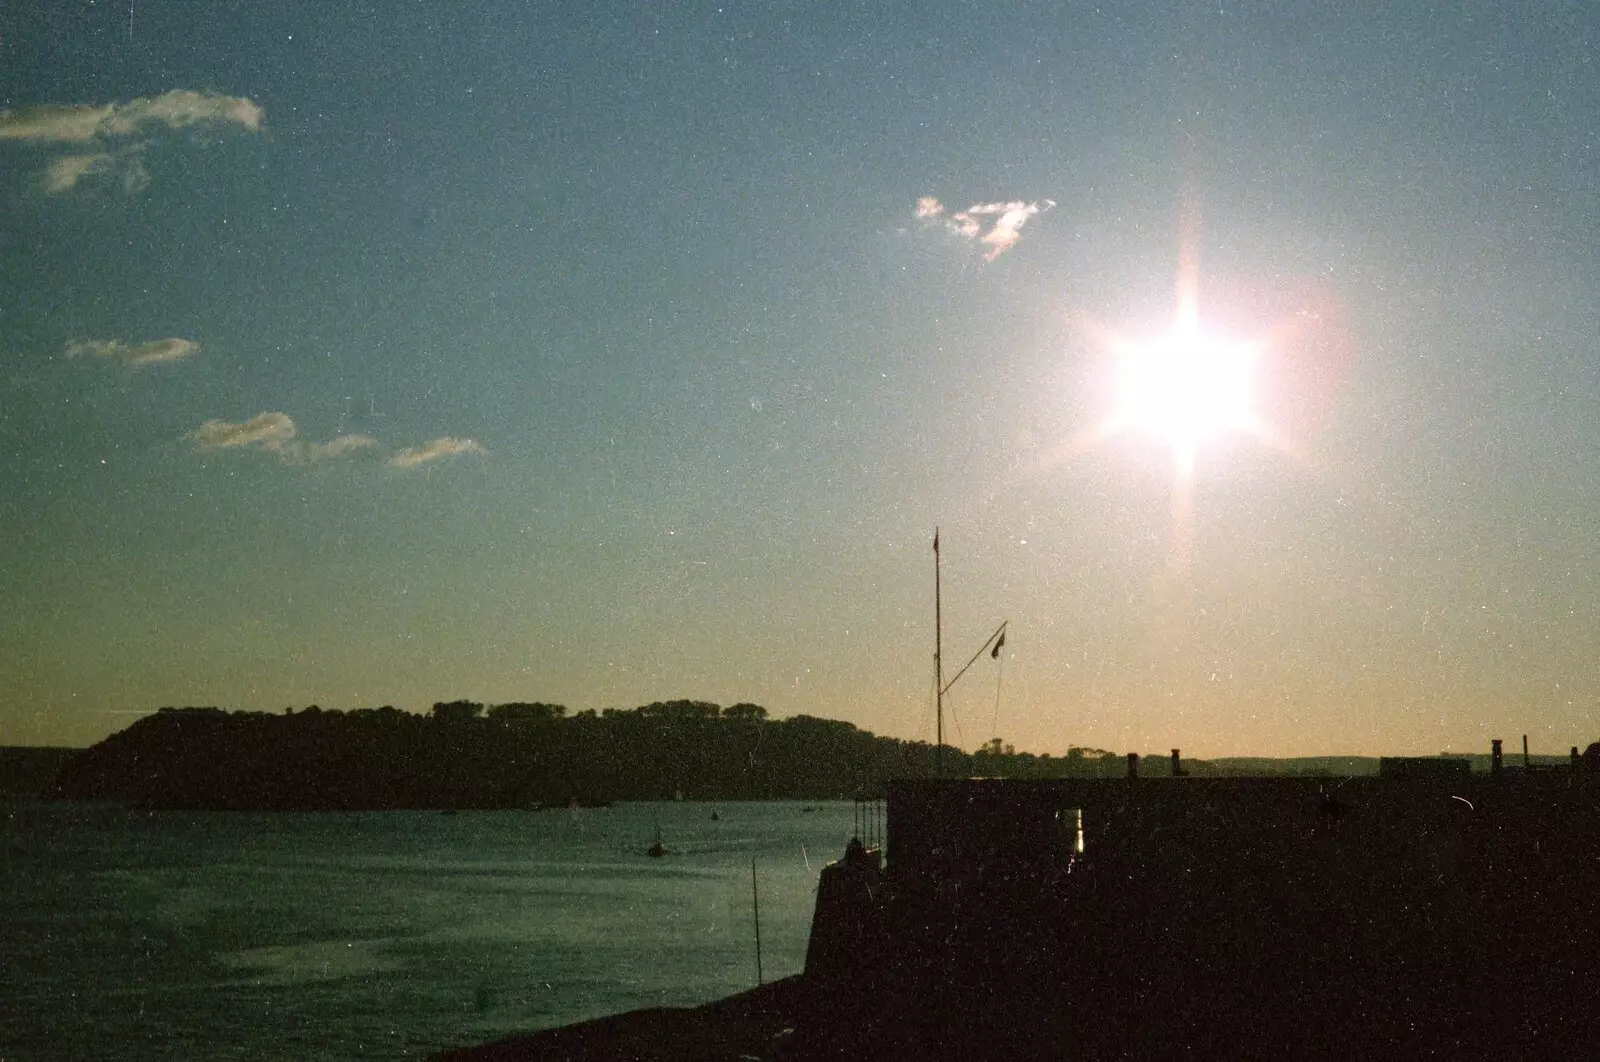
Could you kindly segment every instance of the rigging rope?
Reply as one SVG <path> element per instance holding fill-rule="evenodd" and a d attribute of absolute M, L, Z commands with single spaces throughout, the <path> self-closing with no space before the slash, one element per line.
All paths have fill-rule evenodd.
<path fill-rule="evenodd" d="M 991 736 L 999 736 L 998 725 L 998 713 L 1001 701 L 1001 693 L 1003 677 L 1004 655 L 998 657 L 997 678 L 995 700 L 991 724 Z"/>

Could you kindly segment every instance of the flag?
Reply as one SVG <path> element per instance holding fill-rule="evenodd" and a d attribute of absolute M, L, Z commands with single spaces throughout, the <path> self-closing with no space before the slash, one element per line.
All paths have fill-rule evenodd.
<path fill-rule="evenodd" d="M 991 655 L 991 659 L 998 659 L 1001 648 L 1005 645 L 1005 632 L 1002 630 L 992 650 Z"/>

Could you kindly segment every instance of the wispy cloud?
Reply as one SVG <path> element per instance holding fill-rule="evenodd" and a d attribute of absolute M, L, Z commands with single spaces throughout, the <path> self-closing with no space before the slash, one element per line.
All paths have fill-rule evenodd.
<path fill-rule="evenodd" d="M 273 454 L 289 465 L 305 465 L 346 457 L 361 451 L 382 448 L 378 440 L 365 434 L 342 434 L 324 442 L 309 442 L 298 438 L 298 429 L 292 418 L 284 412 L 261 412 L 243 422 L 231 422 L 219 419 L 208 420 L 184 437 L 200 452 L 253 449 Z M 409 469 L 446 457 L 466 454 L 485 455 L 489 452 L 476 441 L 445 436 L 392 454 L 387 461 L 396 468 Z"/>
<path fill-rule="evenodd" d="M 962 211 L 951 212 L 934 196 L 922 196 L 916 202 L 915 217 L 924 223 L 941 225 L 962 238 L 976 241 L 988 248 L 983 257 L 988 261 L 993 261 L 1019 242 L 1022 227 L 1031 218 L 1056 206 L 1053 200 L 995 202 L 975 204 Z"/>
<path fill-rule="evenodd" d="M 218 419 L 207 420 L 189 436 L 198 450 L 208 451 L 255 446 L 273 452 L 279 452 L 294 439 L 297 430 L 292 418 L 282 412 L 262 412 L 241 423 L 234 423 Z"/>
<path fill-rule="evenodd" d="M 0 140 L 64 143 L 75 143 L 140 134 L 157 125 L 177 129 L 199 124 L 234 124 L 253 132 L 259 131 L 265 111 L 251 99 L 176 89 L 155 97 L 137 98 L 127 102 L 101 105 L 73 104 L 47 104 L 0 111 Z"/>
<path fill-rule="evenodd" d="M 105 340 L 76 339 L 67 343 L 63 351 L 66 358 L 92 357 L 116 361 L 132 367 L 174 362 L 189 358 L 200 351 L 200 344 L 192 340 L 180 338 L 169 338 L 132 345 L 117 339 Z"/>
<path fill-rule="evenodd" d="M 115 105 L 96 106 L 69 104 L 45 104 L 0 111 L 0 140 L 15 140 L 61 142 L 86 142 L 100 135 L 101 128 L 115 110 Z"/>
<path fill-rule="evenodd" d="M 259 132 L 264 114 L 264 109 L 250 99 L 184 90 L 175 90 L 156 97 L 136 99 L 116 106 L 105 124 L 110 135 L 130 135 L 153 125 L 162 125 L 174 129 L 203 124 L 233 124 L 253 132 Z"/>
<path fill-rule="evenodd" d="M 251 99 L 176 89 L 158 96 L 102 105 L 72 104 L 48 104 L 0 111 L 0 140 L 56 145 L 82 145 L 86 148 L 55 158 L 47 164 L 41 178 L 46 193 L 57 196 L 75 188 L 88 177 L 116 179 L 126 193 L 136 193 L 148 185 L 150 178 L 140 154 L 149 141 L 128 139 L 148 136 L 161 129 L 176 130 L 199 125 L 232 125 L 255 133 L 260 130 L 265 111 Z"/>
<path fill-rule="evenodd" d="M 140 155 L 145 145 L 139 144 L 122 150 L 65 155 L 51 161 L 46 167 L 43 176 L 44 190 L 51 195 L 60 195 L 76 187 L 81 180 L 90 177 L 105 177 L 119 180 L 124 192 L 132 194 L 142 191 L 151 181 Z"/>
<path fill-rule="evenodd" d="M 404 469 L 413 468 L 444 457 L 467 454 L 485 455 L 489 452 L 478 443 L 470 439 L 457 439 L 446 436 L 431 440 L 421 446 L 404 449 L 393 455 L 389 460 L 390 465 Z"/>

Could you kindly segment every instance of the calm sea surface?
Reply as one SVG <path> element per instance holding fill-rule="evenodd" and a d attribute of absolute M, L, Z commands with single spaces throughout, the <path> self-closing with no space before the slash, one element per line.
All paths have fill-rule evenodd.
<path fill-rule="evenodd" d="M 0 1059 L 393 1059 L 645 1006 L 696 1004 L 749 988 L 756 979 L 750 863 L 757 862 L 764 971 L 768 980 L 802 970 L 819 868 L 841 854 L 855 822 L 851 803 L 637 804 L 590 810 L 525 812 L 221 813 L 137 812 L 107 806 L 0 804 L 5 850 L 0 881 Z M 671 854 L 658 860 L 645 856 L 658 825 Z"/>

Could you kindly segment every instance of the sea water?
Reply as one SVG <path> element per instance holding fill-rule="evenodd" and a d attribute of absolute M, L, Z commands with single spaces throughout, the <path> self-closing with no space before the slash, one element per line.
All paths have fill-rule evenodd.
<path fill-rule="evenodd" d="M 851 803 L 678 803 L 544 811 L 305 813 L 145 812 L 104 805 L 0 804 L 5 850 L 0 876 L 0 1059 L 399 1059 L 640 1007 L 693 1005 L 750 988 L 757 978 L 751 863 L 759 893 L 762 974 L 769 980 L 802 970 L 819 871 L 842 852 L 856 821 Z M 670 852 L 660 859 L 646 855 L 658 832 Z"/>

